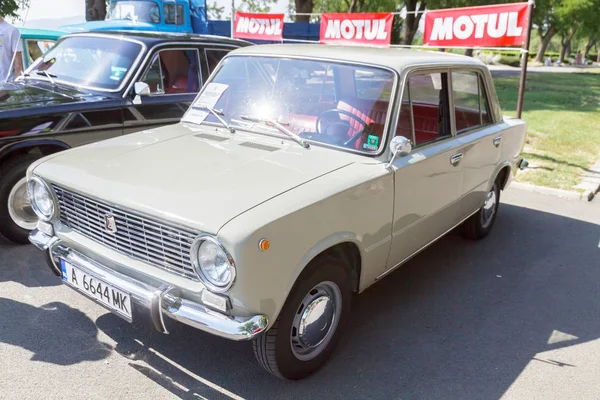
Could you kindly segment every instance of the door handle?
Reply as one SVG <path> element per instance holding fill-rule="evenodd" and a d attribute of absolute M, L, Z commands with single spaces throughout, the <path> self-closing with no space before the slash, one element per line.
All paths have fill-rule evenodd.
<path fill-rule="evenodd" d="M 450 157 L 450 163 L 455 166 L 459 164 L 463 157 L 463 153 L 457 153 Z"/>
<path fill-rule="evenodd" d="M 499 147 L 500 144 L 502 140 L 502 137 L 500 136 L 493 138 L 493 143 L 495 147 Z"/>

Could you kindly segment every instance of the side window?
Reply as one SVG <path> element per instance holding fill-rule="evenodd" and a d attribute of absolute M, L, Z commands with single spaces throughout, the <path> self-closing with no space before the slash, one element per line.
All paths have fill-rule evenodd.
<path fill-rule="evenodd" d="M 211 74 L 223 57 L 228 54 L 230 50 L 218 49 L 205 49 L 205 57 L 207 65 L 208 73 Z"/>
<path fill-rule="evenodd" d="M 451 135 L 449 112 L 448 93 L 448 77 L 447 73 L 429 73 L 425 74 L 410 75 L 409 80 L 409 85 L 411 109 L 413 116 L 415 143 L 415 147 Z"/>
<path fill-rule="evenodd" d="M 478 73 L 474 72 L 452 72 L 452 80 L 454 104 L 455 121 L 457 134 L 482 126 L 491 122 L 487 99 L 482 81 Z"/>
<path fill-rule="evenodd" d="M 27 51 L 28 63 L 30 64 L 37 59 L 42 56 L 50 49 L 55 45 L 55 41 L 49 40 L 39 40 L 41 41 L 33 40 L 26 40 L 26 47 Z"/>
<path fill-rule="evenodd" d="M 177 49 L 175 50 L 165 50 L 161 51 L 152 59 L 152 63 L 142 80 L 149 85 L 152 94 L 174 94 L 197 93 L 200 87 L 199 80 L 198 57 L 198 52 L 196 49 L 190 50 Z"/>
<path fill-rule="evenodd" d="M 169 4 L 165 4 L 163 9 L 165 17 L 165 23 L 173 25 L 184 25 L 184 10 L 182 5 Z"/>

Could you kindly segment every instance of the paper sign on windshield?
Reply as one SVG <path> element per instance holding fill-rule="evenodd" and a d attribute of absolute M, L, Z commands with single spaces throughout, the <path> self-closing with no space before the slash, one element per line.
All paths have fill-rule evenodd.
<path fill-rule="evenodd" d="M 198 98 L 194 102 L 183 118 L 181 122 L 189 122 L 197 124 L 201 124 L 210 113 L 208 108 L 213 108 L 217 103 L 228 86 L 227 84 L 215 83 L 209 83 Z"/>
<path fill-rule="evenodd" d="M 424 45 L 446 47 L 457 46 L 476 47 L 521 46 L 524 42 L 528 26 L 528 3 L 508 4 L 426 11 L 425 17 Z"/>

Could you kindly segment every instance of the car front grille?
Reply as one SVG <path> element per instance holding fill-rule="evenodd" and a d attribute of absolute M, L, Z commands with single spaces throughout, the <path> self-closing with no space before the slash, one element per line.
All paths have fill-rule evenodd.
<path fill-rule="evenodd" d="M 190 251 L 194 239 L 198 236 L 198 232 L 170 225 L 120 209 L 103 202 L 65 190 L 57 185 L 52 185 L 58 199 L 60 211 L 60 220 L 64 225 L 85 236 L 123 254 L 148 263 L 174 273 L 194 280 L 198 279 L 191 264 Z M 106 216 L 113 216 L 116 224 L 116 232 L 112 233 L 107 230 Z"/>

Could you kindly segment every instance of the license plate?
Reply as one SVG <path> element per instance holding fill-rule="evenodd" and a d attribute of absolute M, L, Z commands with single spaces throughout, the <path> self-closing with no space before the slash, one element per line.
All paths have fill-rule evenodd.
<path fill-rule="evenodd" d="M 68 284 L 89 297 L 95 300 L 102 305 L 128 321 L 132 320 L 131 298 L 129 294 L 110 285 L 105 282 L 87 274 L 79 269 L 75 266 L 61 259 L 62 279 Z"/>

